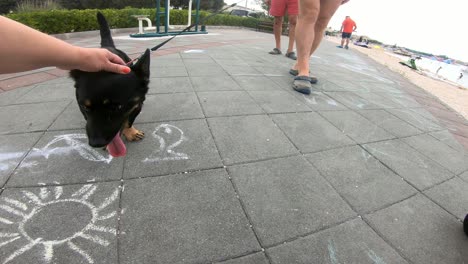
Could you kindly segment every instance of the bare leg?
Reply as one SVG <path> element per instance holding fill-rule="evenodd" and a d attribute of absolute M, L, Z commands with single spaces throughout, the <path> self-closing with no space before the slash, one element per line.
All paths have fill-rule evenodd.
<path fill-rule="evenodd" d="M 341 4 L 342 0 L 321 0 L 320 7 L 320 13 L 315 25 L 315 36 L 314 41 L 311 48 L 309 57 L 313 54 L 318 47 L 322 40 L 324 35 L 324 32 L 331 18 L 335 12 Z"/>
<path fill-rule="evenodd" d="M 282 29 L 283 17 L 274 16 L 274 23 L 273 28 L 275 40 L 276 46 L 277 49 L 281 50 L 281 37 Z"/>
<path fill-rule="evenodd" d="M 294 48 L 295 36 L 295 32 L 297 20 L 297 15 L 289 15 L 288 19 L 289 21 L 289 42 L 288 46 L 287 53 L 292 52 Z"/>
<path fill-rule="evenodd" d="M 315 36 L 315 32 L 314 30 L 320 9 L 320 0 L 299 0 L 299 14 L 297 23 L 296 28 L 296 32 L 297 62 L 293 69 L 297 69 L 299 72 L 299 76 L 309 76 L 309 64 L 310 52 Z"/>
<path fill-rule="evenodd" d="M 345 40 L 343 37 L 341 41 L 341 45 L 343 48 Z"/>

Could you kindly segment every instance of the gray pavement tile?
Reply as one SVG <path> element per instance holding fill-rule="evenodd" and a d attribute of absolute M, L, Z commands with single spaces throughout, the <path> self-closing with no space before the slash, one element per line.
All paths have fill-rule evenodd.
<path fill-rule="evenodd" d="M 46 130 L 71 101 L 63 101 L 61 102 L 53 102 L 29 104 L 20 105 L 4 106 L 0 107 L 0 120 L 2 120 L 0 127 L 0 134 L 16 133 L 40 131 Z"/>
<path fill-rule="evenodd" d="M 403 137 L 410 136 L 422 133 L 422 131 L 402 120 L 398 118 L 384 110 L 363 110 L 357 112 L 375 124 L 389 132 L 398 137 Z"/>
<path fill-rule="evenodd" d="M 209 118 L 208 123 L 213 135 L 220 154 L 225 164 L 231 164 L 241 162 L 252 161 L 296 154 L 298 154 L 298 150 L 294 147 L 283 133 L 273 122 L 267 115 L 259 115 L 257 116 L 227 117 L 217 118 Z"/>
<path fill-rule="evenodd" d="M 150 67 L 150 72 L 158 71 L 160 68 L 173 67 L 179 67 L 184 68 L 185 65 L 183 60 L 180 58 L 167 58 L 165 56 L 161 57 L 153 57 L 151 58 Z"/>
<path fill-rule="evenodd" d="M 396 263 L 407 263 L 400 255 L 381 238 L 366 224 L 360 219 L 356 219 L 303 238 L 268 249 L 267 251 L 271 258 L 273 264 L 285 263 L 290 264 L 333 263 L 331 264 L 346 263 L 357 263 L 362 264 L 366 263 L 373 264 Z"/>
<path fill-rule="evenodd" d="M 261 114 L 265 112 L 262 109 L 252 98 L 246 91 L 225 91 L 221 92 L 198 92 L 199 99 L 205 114 L 207 117 L 224 116 L 238 115 Z"/>
<path fill-rule="evenodd" d="M 280 90 L 280 88 L 277 84 L 267 77 L 263 76 L 233 76 L 234 80 L 240 85 L 240 87 L 247 91 L 263 91 Z"/>
<path fill-rule="evenodd" d="M 385 93 L 381 92 L 383 93 L 377 93 L 396 103 L 405 108 L 412 108 L 421 107 L 421 105 L 415 100 L 410 96 L 404 93 Z"/>
<path fill-rule="evenodd" d="M 341 110 L 346 110 L 349 108 L 347 108 L 342 104 L 325 94 L 321 92 L 313 92 L 309 95 L 299 94 L 301 93 L 293 92 L 294 96 L 307 104 L 309 108 L 310 108 L 315 111 L 319 111 L 322 110 L 326 111 Z"/>
<path fill-rule="evenodd" d="M 249 65 L 244 59 L 238 58 L 234 59 L 220 58 L 214 58 L 214 59 L 216 62 L 217 63 L 223 67 L 226 66 L 249 66 Z"/>
<path fill-rule="evenodd" d="M 385 93 L 398 94 L 396 95 L 403 93 L 400 89 L 398 85 L 394 84 L 389 84 L 378 82 L 364 82 L 360 80 L 356 81 L 358 85 L 359 84 L 364 88 L 368 89 L 371 92 L 380 92 Z"/>
<path fill-rule="evenodd" d="M 339 102 L 352 109 L 358 110 L 365 109 L 378 109 L 385 108 L 385 107 L 372 101 L 367 100 L 361 97 L 354 93 L 350 92 L 326 92 L 326 94 Z"/>
<path fill-rule="evenodd" d="M 425 191 L 426 196 L 427 195 L 438 204 L 451 213 L 456 216 L 460 219 L 463 220 L 468 212 L 468 183 L 464 181 L 457 177 L 452 179 Z"/>
<path fill-rule="evenodd" d="M 3 186 L 7 180 L 9 176 L 21 161 L 30 149 L 37 141 L 42 134 L 43 133 L 30 133 L 26 134 L 4 135 L 0 136 L 0 186 Z"/>
<path fill-rule="evenodd" d="M 306 158 L 312 162 L 313 164 L 335 188 L 351 205 L 355 210 L 361 213 L 378 209 L 404 199 L 412 195 L 417 192 L 414 188 L 404 181 L 397 175 L 383 165 L 363 149 L 358 146 L 353 146 L 306 155 Z"/>
<path fill-rule="evenodd" d="M 349 145 L 355 144 L 353 140 L 350 139 L 329 122 L 316 113 L 309 113 L 286 114 L 278 115 L 273 115 L 272 117 L 274 121 L 302 153 L 313 152 Z"/>
<path fill-rule="evenodd" d="M 454 137 L 448 130 L 444 130 L 444 131 L 433 132 L 429 133 L 429 134 L 457 151 L 463 152 L 461 151 L 466 151 L 464 146 L 457 141 Z"/>
<path fill-rule="evenodd" d="M 423 154 L 427 156 L 453 173 L 458 174 L 463 172 L 468 169 L 468 152 L 463 150 L 464 151 L 459 151 L 455 150 L 442 142 L 429 135 L 420 135 L 402 139 L 405 142 Z"/>
<path fill-rule="evenodd" d="M 194 91 L 191 83 L 189 77 L 170 77 L 168 78 L 151 78 L 150 80 L 148 94 L 169 93 L 192 92 Z"/>
<path fill-rule="evenodd" d="M 263 245 L 270 246 L 286 240 L 298 237 L 337 223 L 356 215 L 346 203 L 306 160 L 300 157 L 292 157 L 232 166 L 228 167 L 228 171 L 232 178 L 254 227 Z"/>
<path fill-rule="evenodd" d="M 201 49 L 193 49 L 191 50 L 187 50 L 179 53 L 181 58 L 185 60 L 186 59 L 197 59 L 208 60 L 212 60 L 208 53 L 207 54 L 207 50 Z"/>
<path fill-rule="evenodd" d="M 319 113 L 336 126 L 341 132 L 350 137 L 358 143 L 364 143 L 394 138 L 394 136 L 389 133 L 375 124 L 356 113 L 351 111 L 328 111 Z"/>
<path fill-rule="evenodd" d="M 389 140 L 389 141 L 366 144 L 362 146 L 373 155 L 409 182 L 415 187 L 421 190 L 431 187 L 448 179 L 454 176 L 452 173 L 438 164 L 434 161 L 421 154 L 410 146 L 399 140 Z"/>
<path fill-rule="evenodd" d="M 123 158 L 113 158 L 104 150 L 90 147 L 84 130 L 75 131 L 71 131 L 66 131 L 46 132 L 44 135 L 28 154 L 15 171 L 8 182 L 7 186 L 24 186 L 37 185 L 41 183 L 48 183 L 52 184 L 56 182 L 63 183 L 82 183 L 94 180 L 116 180 L 121 178 L 123 169 Z"/>
<path fill-rule="evenodd" d="M 206 263 L 237 256 L 260 250 L 259 245 L 237 198 L 234 190 L 226 172 L 222 169 L 214 170 L 129 181 L 125 181 L 125 190 L 122 195 L 122 207 L 126 210 L 121 219 L 121 230 L 123 234 L 120 241 L 120 263 Z"/>
<path fill-rule="evenodd" d="M 12 90 L 1 93 L 0 94 L 0 106 L 15 104 L 17 104 L 18 99 L 25 94 L 35 87 L 35 85 L 31 85 L 33 86 L 22 87 Z"/>
<path fill-rule="evenodd" d="M 337 74 L 335 73 L 331 75 L 329 73 L 327 80 L 327 81 L 335 85 L 339 86 L 338 91 L 345 91 L 349 92 L 366 90 L 361 84 L 349 80 L 349 77 L 343 78 L 342 74 Z M 334 89 L 338 89 L 336 88 L 331 88 Z"/>
<path fill-rule="evenodd" d="M 429 120 L 417 112 L 416 108 L 408 108 L 404 109 L 388 109 L 387 111 L 416 127 L 421 130 L 426 132 L 433 131 L 442 130 L 443 128 L 439 125 L 433 121 Z"/>
<path fill-rule="evenodd" d="M 204 76 L 202 77 L 192 77 L 190 78 L 195 91 L 222 91 L 239 90 L 243 90 L 234 80 L 231 76 L 214 76 L 210 77 Z"/>
<path fill-rule="evenodd" d="M 151 78 L 158 77 L 184 77 L 188 76 L 188 73 L 185 67 L 175 66 L 170 66 L 166 67 L 161 67 L 151 71 Z"/>
<path fill-rule="evenodd" d="M 203 67 L 212 66 L 216 65 L 216 63 L 212 58 L 208 57 L 204 57 L 202 58 L 184 58 L 184 60 L 183 61 L 186 67 L 194 68 L 195 67 Z"/>
<path fill-rule="evenodd" d="M 364 99 L 377 105 L 381 108 L 401 108 L 404 106 L 390 99 L 392 98 L 390 95 L 383 93 L 363 92 L 354 92 L 355 94 Z"/>
<path fill-rule="evenodd" d="M 233 75 L 259 75 L 262 73 L 250 66 L 240 65 L 223 65 L 222 67 L 228 74 Z"/>
<path fill-rule="evenodd" d="M 214 264 L 269 264 L 269 262 L 264 253 L 262 252 L 258 252 L 260 253 L 257 253 L 238 258 L 233 259 L 221 262 L 217 262 Z"/>
<path fill-rule="evenodd" d="M 320 90 L 328 92 L 343 92 L 347 91 L 346 89 L 334 83 L 329 81 L 325 81 L 319 80 L 320 84 Z M 327 76 L 327 80 L 332 80 L 335 78 L 329 78 L 331 77 Z"/>
<path fill-rule="evenodd" d="M 117 222 L 119 199 L 120 193 L 118 183 L 102 183 L 96 184 L 65 186 L 52 186 L 36 188 L 23 188 L 7 189 L 2 193 L 0 201 L 0 212 L 2 236 L 2 250 L 0 250 L 0 262 L 5 263 L 69 263 L 73 264 L 84 263 L 117 263 Z"/>
<path fill-rule="evenodd" d="M 194 93 L 178 93 L 174 94 L 166 94 L 150 95 L 146 97 L 142 111 L 136 118 L 135 123 L 148 122 L 152 122 L 172 120 L 192 119 L 197 118 L 203 118 L 204 116 L 197 97 Z"/>
<path fill-rule="evenodd" d="M 465 171 L 465 172 L 459 175 L 459 177 L 467 182 L 468 182 L 468 171 Z"/>
<path fill-rule="evenodd" d="M 289 73 L 289 69 L 286 67 L 272 66 L 268 66 L 262 65 L 264 66 L 254 66 L 253 68 L 259 72 L 267 76 L 291 76 Z"/>
<path fill-rule="evenodd" d="M 19 103 L 45 102 L 52 101 L 56 101 L 75 100 L 75 88 L 72 83 L 64 82 L 66 83 L 48 84 L 46 85 L 42 84 L 38 85 L 22 96 L 16 101 Z"/>
<path fill-rule="evenodd" d="M 302 102 L 294 97 L 290 92 L 282 91 L 247 91 L 262 108 L 266 113 L 275 113 L 298 112 L 302 112 L 311 111 L 311 109 Z"/>
<path fill-rule="evenodd" d="M 130 178 L 160 175 L 183 172 L 190 170 L 196 170 L 213 168 L 222 166 L 221 160 L 210 132 L 205 120 L 190 120 L 184 121 L 142 125 L 137 128 L 146 132 L 146 137 L 141 142 L 127 143 L 128 153 L 125 163 L 124 178 Z"/>
<path fill-rule="evenodd" d="M 421 195 L 416 196 L 387 208 L 366 216 L 367 219 L 377 232 L 383 236 L 386 241 L 398 249 L 398 251 L 413 263 L 419 263 L 423 264 L 432 263 L 442 263 L 446 264 L 457 263 L 464 263 L 468 258 L 468 241 L 462 230 L 462 223 L 425 197 Z"/>
<path fill-rule="evenodd" d="M 194 65 L 187 66 L 186 65 L 189 76 L 209 76 L 207 77 L 216 76 L 227 76 L 228 74 L 223 68 L 218 65 L 213 64 L 213 65 L 206 66 Z"/>
<path fill-rule="evenodd" d="M 85 129 L 86 124 L 86 120 L 84 118 L 83 114 L 82 114 L 76 101 L 72 101 L 67 107 L 57 118 L 49 128 L 48 130 L 56 130 L 79 129 Z"/>

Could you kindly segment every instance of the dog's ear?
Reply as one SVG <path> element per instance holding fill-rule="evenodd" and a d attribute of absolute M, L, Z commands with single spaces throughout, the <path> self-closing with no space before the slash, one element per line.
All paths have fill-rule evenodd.
<path fill-rule="evenodd" d="M 149 71 L 150 65 L 150 51 L 151 50 L 147 49 L 144 54 L 140 57 L 136 64 L 132 65 L 131 67 L 132 71 L 134 71 L 136 75 L 146 81 L 148 81 L 149 80 L 150 70 Z"/>

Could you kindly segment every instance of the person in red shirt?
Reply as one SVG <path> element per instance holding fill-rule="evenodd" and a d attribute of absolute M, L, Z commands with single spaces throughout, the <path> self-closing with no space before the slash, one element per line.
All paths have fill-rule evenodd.
<path fill-rule="evenodd" d="M 349 42 L 352 32 L 356 30 L 357 28 L 355 21 L 354 21 L 349 17 L 351 16 L 346 16 L 344 22 L 343 20 L 342 26 L 340 30 L 342 32 L 342 36 L 341 45 L 337 47 L 342 48 L 346 41 L 346 45 L 344 46 L 347 50 L 349 47 Z"/>
<path fill-rule="evenodd" d="M 265 2 L 270 8 L 269 12 L 271 16 L 274 16 L 274 21 L 273 28 L 276 47 L 268 54 L 277 55 L 282 54 L 281 49 L 281 38 L 282 30 L 283 18 L 286 14 L 286 9 L 288 13 L 289 31 L 289 37 L 288 48 L 286 52 L 285 56 L 291 59 L 296 60 L 297 58 L 294 51 L 293 52 L 295 37 L 295 29 L 297 21 L 297 17 L 299 12 L 298 7 L 298 0 L 265 0 Z"/>

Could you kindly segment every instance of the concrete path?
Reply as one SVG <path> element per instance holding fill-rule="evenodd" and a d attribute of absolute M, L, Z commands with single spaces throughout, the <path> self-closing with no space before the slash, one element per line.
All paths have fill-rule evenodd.
<path fill-rule="evenodd" d="M 468 263 L 468 239 L 463 234 L 461 221 L 468 212 L 468 123 L 436 99 L 408 82 L 402 77 L 352 50 L 339 49 L 325 41 L 311 61 L 312 72 L 320 80 L 311 96 L 305 96 L 291 90 L 292 77 L 287 73 L 293 62 L 286 57 L 267 54 L 273 47 L 273 35 L 238 29 L 217 29 L 206 35 L 179 37 L 152 57 L 150 90 L 136 126 L 146 132 L 146 139 L 137 143 L 127 143 L 128 153 L 125 158 L 112 158 L 106 152 L 88 147 L 84 129 L 84 121 L 74 99 L 73 84 L 64 71 L 50 68 L 21 74 L 0 75 L 0 183 L 3 187 L 0 197 L 0 263 L 223 263 L 228 264 L 309 263 L 388 263 Z M 129 39 L 125 33 L 114 37 L 118 47 L 135 57 L 146 47 L 151 47 L 162 40 Z M 99 38 L 95 34 L 67 40 L 76 45 L 98 47 Z"/>

